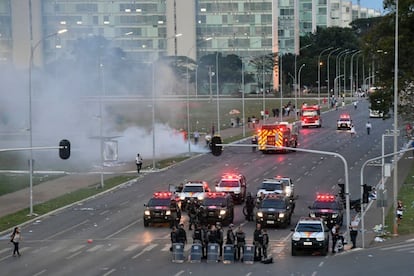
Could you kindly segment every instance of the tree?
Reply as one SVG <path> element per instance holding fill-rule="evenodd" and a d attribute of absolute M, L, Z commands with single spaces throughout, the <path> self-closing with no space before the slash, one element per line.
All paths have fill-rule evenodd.
<path fill-rule="evenodd" d="M 395 32 L 395 0 L 386 0 L 384 3 L 384 8 L 389 10 L 390 12 L 376 21 L 372 25 L 362 38 L 362 46 L 365 54 L 370 57 L 372 62 L 376 65 L 375 79 L 379 82 L 375 85 L 382 87 L 381 91 L 385 100 L 389 99 L 392 102 L 394 82 L 394 74 Z M 400 114 L 406 119 L 412 120 L 414 115 L 414 92 L 413 88 L 414 68 L 414 63 L 410 61 L 414 54 L 414 42 L 412 38 L 414 34 L 413 26 L 414 22 L 413 7 L 412 0 L 399 0 L 399 10 L 398 51 L 399 56 L 398 65 L 399 110 Z M 376 97 L 372 97 L 371 101 L 371 105 L 375 104 Z"/>

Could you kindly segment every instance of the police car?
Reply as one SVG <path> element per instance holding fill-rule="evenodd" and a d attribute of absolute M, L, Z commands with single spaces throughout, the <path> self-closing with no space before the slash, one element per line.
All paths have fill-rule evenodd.
<path fill-rule="evenodd" d="M 341 114 L 339 119 L 337 121 L 337 129 L 340 130 L 347 129 L 345 130 L 350 130 L 352 125 L 352 121 L 350 115 L 348 114 Z"/>
<path fill-rule="evenodd" d="M 152 223 L 170 223 L 170 227 L 180 221 L 181 217 L 181 212 L 179 207 L 174 198 L 173 193 L 160 191 L 161 192 L 155 192 L 152 197 L 147 204 L 144 204 L 145 208 L 143 216 L 144 227 L 148 227 Z"/>
<path fill-rule="evenodd" d="M 291 222 L 291 218 L 293 213 L 294 207 L 294 202 L 289 198 L 284 195 L 274 194 L 269 194 L 265 196 L 265 197 L 257 208 L 256 217 L 256 222 L 261 224 L 263 227 L 268 226 L 282 226 L 287 227 Z"/>
<path fill-rule="evenodd" d="M 200 208 L 201 217 L 200 215 L 200 222 L 203 224 L 214 224 L 218 222 L 222 223 L 224 225 L 228 225 L 233 223 L 234 217 L 234 206 L 232 197 L 230 194 L 222 192 L 207 192 L 204 199 L 201 203 Z"/>
<path fill-rule="evenodd" d="M 274 178 L 270 178 L 268 179 L 264 179 L 258 189 L 257 194 L 257 198 L 260 198 L 262 194 L 265 195 L 275 193 L 280 194 L 284 194 L 285 192 L 286 187 L 284 182 L 280 180 Z"/>
<path fill-rule="evenodd" d="M 204 198 L 206 193 L 210 192 L 209 184 L 205 181 L 187 181 L 189 182 L 185 183 L 182 189 L 178 194 L 178 197 L 180 201 L 182 210 L 185 210 L 188 203 L 192 200 L 202 201 Z"/>
<path fill-rule="evenodd" d="M 320 251 L 321 255 L 326 256 L 328 252 L 329 246 L 329 228 L 325 224 L 321 218 L 300 218 L 296 226 L 292 231 L 294 232 L 291 239 L 291 252 L 292 256 L 296 256 L 299 250 L 309 250 L 313 251 L 318 250 Z"/>
<path fill-rule="evenodd" d="M 329 228 L 331 228 L 336 224 L 342 225 L 343 221 L 343 217 L 344 209 L 343 204 L 339 197 L 331 194 L 318 194 L 312 206 L 309 206 L 310 211 L 309 216 L 313 218 L 322 218 L 326 223 Z"/>
<path fill-rule="evenodd" d="M 288 177 L 280 176 L 275 176 L 274 179 L 283 183 L 285 187 L 284 188 L 284 194 L 288 197 L 293 198 L 295 197 L 294 190 L 294 185 L 292 179 Z"/>
<path fill-rule="evenodd" d="M 240 204 L 244 202 L 246 198 L 246 178 L 241 174 L 224 174 L 221 178 L 219 182 L 216 184 L 215 189 L 216 192 L 225 192 L 230 194 L 233 198 L 234 202 L 240 203 Z"/>

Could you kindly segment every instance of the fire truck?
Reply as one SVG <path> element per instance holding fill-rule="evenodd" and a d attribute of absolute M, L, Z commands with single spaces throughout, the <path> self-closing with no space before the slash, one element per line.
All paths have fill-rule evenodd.
<path fill-rule="evenodd" d="M 297 147 L 298 141 L 297 143 L 299 131 L 298 126 L 296 123 L 280 122 L 279 123 L 268 125 L 262 125 L 257 134 L 258 140 L 258 149 L 264 153 L 271 152 L 279 151 L 283 151 L 288 152 L 288 150 L 278 149 L 271 147 Z"/>
<path fill-rule="evenodd" d="M 311 105 L 311 106 L 304 104 L 301 109 L 301 124 L 302 128 L 311 126 L 315 126 L 319 128 L 322 126 L 321 112 L 320 107 L 319 105 Z"/>

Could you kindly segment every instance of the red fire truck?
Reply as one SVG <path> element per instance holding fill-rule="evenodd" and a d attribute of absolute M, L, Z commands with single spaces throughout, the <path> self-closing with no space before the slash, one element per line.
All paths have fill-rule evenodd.
<path fill-rule="evenodd" d="M 321 113 L 320 106 L 318 105 L 308 105 L 304 104 L 301 109 L 301 124 L 302 128 L 312 126 L 321 127 L 322 125 Z"/>
<path fill-rule="evenodd" d="M 269 125 L 262 125 L 257 133 L 258 141 L 258 149 L 264 153 L 278 151 L 278 149 L 273 147 L 297 147 L 298 142 L 298 136 L 299 132 L 297 124 L 293 123 L 283 122 L 278 122 L 280 123 Z"/>

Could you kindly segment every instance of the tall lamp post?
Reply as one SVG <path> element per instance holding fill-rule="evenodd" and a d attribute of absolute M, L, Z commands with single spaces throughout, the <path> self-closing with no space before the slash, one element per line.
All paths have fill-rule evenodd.
<path fill-rule="evenodd" d="M 334 47 L 331 47 L 327 48 L 321 51 L 320 55 L 319 53 L 318 62 L 318 103 L 320 106 L 320 92 L 321 88 L 320 81 L 321 62 L 321 56 L 327 51 L 331 50 Z"/>
<path fill-rule="evenodd" d="M 297 78 L 297 57 L 300 53 L 300 51 L 311 46 L 313 44 L 307 44 L 299 49 L 299 51 L 298 55 L 295 54 L 294 66 L 295 74 L 295 92 L 295 107 L 297 110 L 297 88 L 298 90 L 297 83 L 298 85 Z M 297 113 L 295 110 L 295 117 L 297 120 Z"/>
<path fill-rule="evenodd" d="M 351 59 L 350 72 L 350 90 L 351 96 L 352 98 L 354 94 L 353 91 L 354 84 L 353 81 L 354 81 L 353 78 L 353 60 L 354 56 L 362 52 L 360 50 L 351 55 Z"/>
<path fill-rule="evenodd" d="M 34 216 L 33 209 L 33 149 L 32 151 L 33 143 L 32 117 L 32 73 L 34 62 L 34 54 L 36 50 L 43 41 L 51 37 L 59 35 L 67 32 L 67 29 L 63 29 L 48 35 L 38 40 L 34 45 L 31 37 L 30 53 L 29 62 L 29 78 L 28 82 L 29 88 L 28 86 L 29 98 L 29 139 L 30 149 L 29 172 L 29 180 L 30 198 L 29 202 L 30 208 L 29 216 Z"/>
<path fill-rule="evenodd" d="M 217 100 L 217 133 L 220 134 L 220 113 L 219 96 L 219 77 L 218 60 L 218 50 L 216 53 L 216 83 L 217 97 L 216 102 Z"/>
<path fill-rule="evenodd" d="M 335 52 L 339 51 L 342 48 L 337 48 L 333 50 L 328 54 L 327 59 L 327 83 L 328 97 L 332 96 L 330 94 L 330 56 Z"/>
<path fill-rule="evenodd" d="M 299 67 L 298 76 L 298 87 L 300 91 L 301 84 L 300 79 L 301 81 L 301 72 L 303 68 L 304 66 L 305 68 L 305 64 L 302 64 L 300 68 Z M 296 109 L 298 108 L 297 105 L 297 101 L 296 103 L 295 101 Z M 297 113 L 295 109 L 295 115 L 297 118 Z"/>
<path fill-rule="evenodd" d="M 337 85 L 335 87 L 335 81 L 338 77 L 340 74 L 340 59 L 342 55 L 346 54 L 349 50 L 350 49 L 344 49 L 346 50 L 342 51 L 337 55 L 336 60 L 336 76 L 334 82 L 334 92 L 336 97 L 339 96 L 336 92 L 340 93 L 339 92 L 339 89 Z"/>

